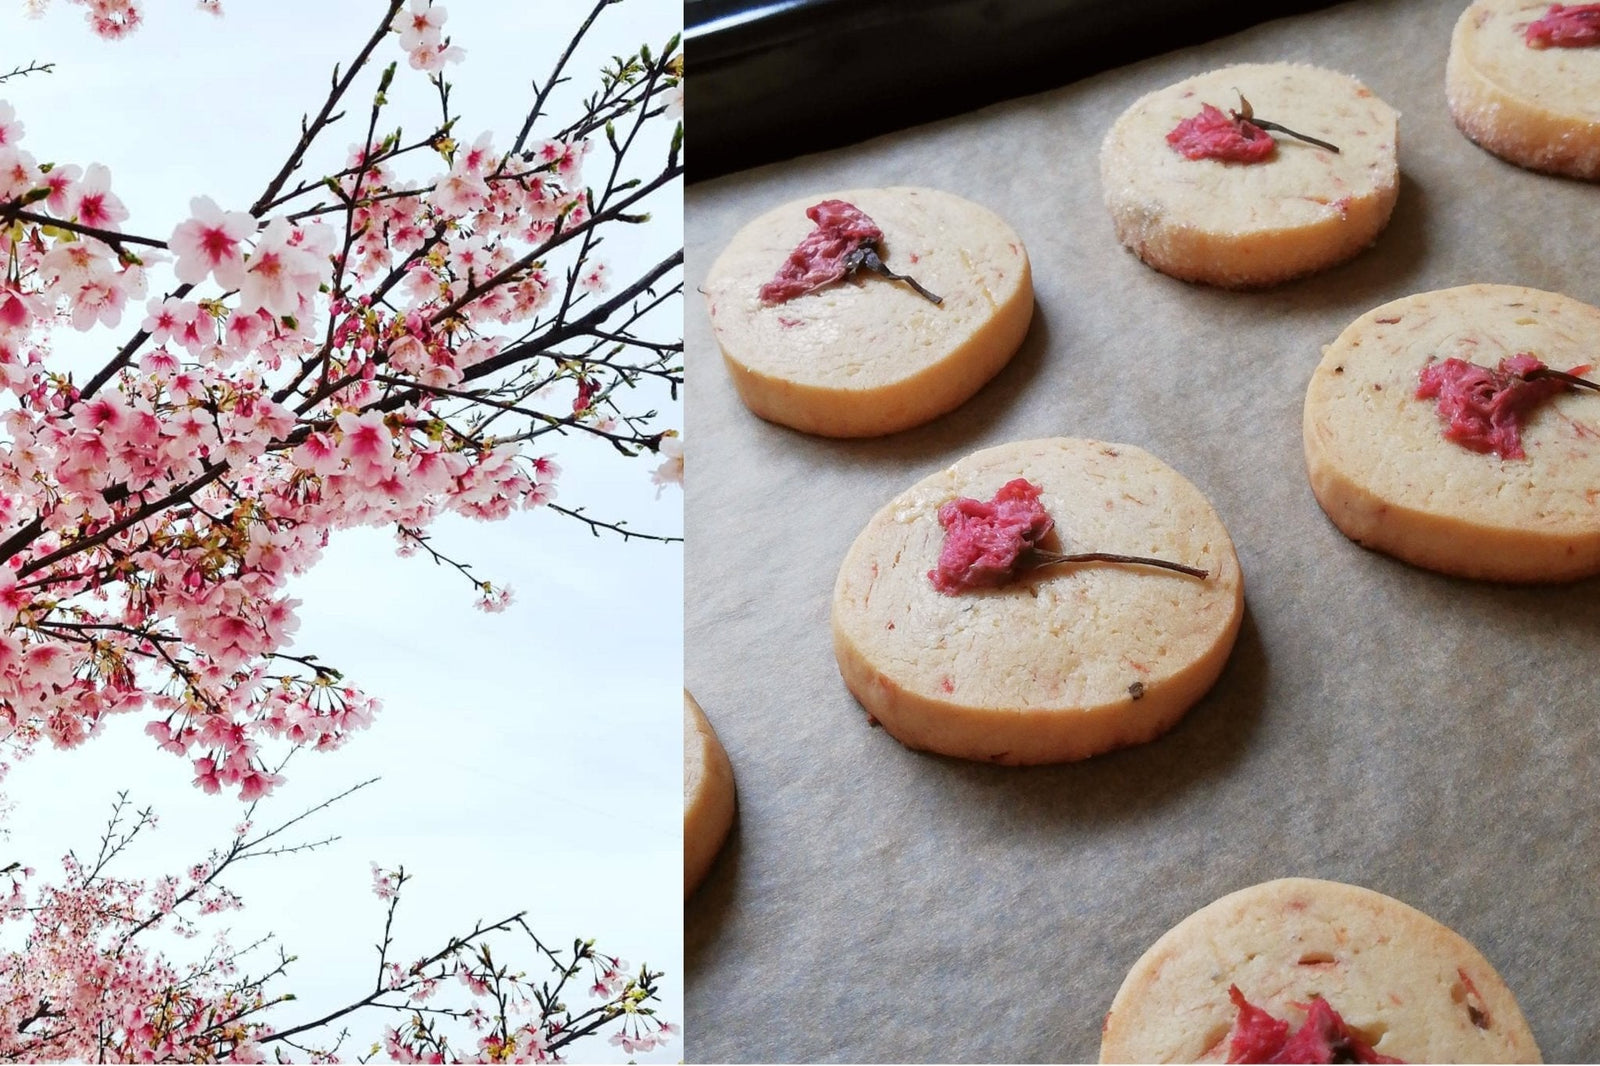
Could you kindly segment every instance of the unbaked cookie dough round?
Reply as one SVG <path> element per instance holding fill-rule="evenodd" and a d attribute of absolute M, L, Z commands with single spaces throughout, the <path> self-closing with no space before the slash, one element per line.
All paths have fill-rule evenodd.
<path fill-rule="evenodd" d="M 1418 398 L 1419 374 L 1430 361 L 1458 358 L 1486 367 L 1524 351 L 1560 371 L 1597 361 L 1600 310 L 1559 294 L 1514 286 L 1479 284 L 1419 294 L 1388 303 L 1363 315 L 1327 347 L 1309 385 L 1304 408 L 1303 435 L 1311 488 L 1334 525 L 1356 542 L 1422 567 L 1464 577 L 1515 582 L 1562 582 L 1600 573 L 1600 393 L 1568 388 L 1533 408 L 1521 435 L 1525 458 L 1502 458 L 1447 440 L 1435 399 Z"/>
<path fill-rule="evenodd" d="M 1152 267 L 1180 279 L 1233 288 L 1264 287 L 1340 263 L 1372 244 L 1387 224 L 1398 194 L 1397 113 L 1353 77 L 1306 64 L 1241 64 L 1202 74 L 1142 97 L 1116 120 L 1099 154 L 1104 192 L 1118 239 Z M 1208 104 L 1225 113 L 1240 109 L 1241 93 L 1259 117 L 1338 146 L 1337 153 L 1273 131 L 1277 149 L 1262 162 L 1251 163 L 1187 158 L 1168 143 L 1168 134 Z"/>
<path fill-rule="evenodd" d="M 1117 993 L 1103 1025 L 1101 1063 L 1225 1062 L 1239 1010 L 1229 996 L 1233 985 L 1249 1003 L 1293 1027 L 1301 1027 L 1316 996 L 1343 1018 L 1353 1035 L 1378 1053 L 1412 1063 L 1539 1063 L 1541 1054 L 1515 999 L 1493 967 L 1461 936 L 1414 908 L 1372 890 L 1329 881 L 1295 878 L 1266 882 L 1228 895 L 1189 916 L 1159 939 L 1134 966 Z M 1331 1061 L 1293 1057 L 1285 1061 Z"/>
<path fill-rule="evenodd" d="M 1225 665 L 1243 617 L 1243 582 L 1233 545 L 1219 517 L 1198 490 L 1175 471 L 1138 447 L 1059 437 L 1008 444 L 977 452 L 911 486 L 874 515 L 847 553 L 835 586 L 832 621 L 835 651 L 844 682 L 870 716 L 909 748 L 1011 765 L 1065 762 L 1152 739 L 1168 730 L 1212 686 Z M 945 534 L 936 516 L 942 504 L 961 496 L 987 500 L 1016 477 L 1038 485 L 1062 552 L 1097 551 L 1154 557 L 1207 570 L 1205 579 L 1146 566 L 1098 562 L 1030 569 L 1010 584 L 947 595 L 935 590 L 928 574 L 937 564 Z"/>
<path fill-rule="evenodd" d="M 692 696 L 685 692 L 684 787 L 685 810 L 684 829 L 685 897 L 690 895 L 707 874 L 730 830 L 735 812 L 735 785 L 731 764 L 710 723 Z"/>
<path fill-rule="evenodd" d="M 872 437 L 911 428 L 956 408 L 1007 364 L 1027 333 L 1034 303 L 1029 260 L 1018 234 L 993 211 L 948 193 L 924 188 L 886 188 L 827 193 L 795 201 L 764 214 L 739 231 L 709 271 L 703 289 L 715 335 L 740 398 L 759 417 L 806 432 L 833 437 Z M 884 234 L 877 247 L 887 268 L 911 277 L 941 300 L 934 304 L 907 284 L 865 271 L 782 302 L 764 302 L 760 292 L 815 226 L 806 210 L 829 200 L 845 201 L 866 214 Z"/>
<path fill-rule="evenodd" d="M 1477 0 L 1463 12 L 1455 27 L 1446 68 L 1446 89 L 1450 113 L 1466 136 L 1490 152 L 1522 167 L 1589 180 L 1600 180 L 1600 47 L 1528 47 L 1525 30 L 1549 10 L 1548 0 Z"/>

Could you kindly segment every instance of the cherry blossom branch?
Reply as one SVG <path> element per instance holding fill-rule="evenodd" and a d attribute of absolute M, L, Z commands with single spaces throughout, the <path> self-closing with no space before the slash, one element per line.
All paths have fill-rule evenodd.
<path fill-rule="evenodd" d="M 350 65 L 341 80 L 335 67 L 331 90 L 316 118 L 308 124 L 303 119 L 301 136 L 281 168 L 248 212 L 259 219 L 266 215 L 272 202 L 294 171 L 299 168 L 306 154 L 323 129 L 337 119 L 335 109 L 379 45 L 389 35 L 391 23 L 405 0 L 388 0 L 387 7 L 376 29 Z"/>
<path fill-rule="evenodd" d="M 243 905 L 217 881 L 242 859 L 297 850 L 264 846 L 293 826 L 366 784 L 356 786 L 261 834 L 250 835 L 251 803 L 231 845 L 190 870 L 187 888 L 174 876 L 153 885 L 111 877 L 103 863 L 88 872 L 69 854 L 64 887 L 43 887 L 37 907 L 19 907 L 15 895 L 0 919 L 34 921 L 22 950 L 0 952 L 0 976 L 12 985 L 8 1023 L 0 1033 L 0 1059 L 134 1061 L 153 1057 L 158 1061 L 260 1061 L 264 1046 L 278 1042 L 308 1058 L 325 1062 L 350 1035 L 342 1028 L 332 1049 L 316 1048 L 299 1037 L 323 1031 L 366 1007 L 408 1015 L 410 1031 L 389 1030 L 390 1057 L 414 1061 L 410 1048 L 432 1047 L 443 1061 L 457 1061 L 438 1023 L 450 1021 L 492 1026 L 483 1048 L 491 1062 L 503 1060 L 514 1047 L 533 1059 L 540 1048 L 553 1052 L 610 1025 L 625 1048 L 652 1046 L 677 1030 L 655 1017 L 656 973 L 645 966 L 631 979 L 622 960 L 596 952 L 591 941 L 574 941 L 570 963 L 533 936 L 523 911 L 495 923 L 480 921 L 405 968 L 392 962 L 400 894 L 410 875 L 374 870 L 374 890 L 389 900 L 378 950 L 380 964 L 370 989 L 339 1008 L 272 1033 L 273 1018 L 296 998 L 268 987 L 288 974 L 294 958 L 281 947 L 263 971 L 232 977 L 243 961 L 276 939 L 269 934 L 237 950 L 223 940 L 181 968 L 136 941 L 163 925 L 188 938 L 199 932 L 192 916 Z M 495 958 L 491 938 L 525 932 L 539 960 L 550 964 L 558 980 L 541 984 Z M 120 795 L 102 840 L 101 857 L 114 857 L 154 818 L 147 811 L 133 828 L 123 829 L 128 800 Z M 441 982 L 455 977 L 496 1012 L 492 1019 L 479 1007 L 423 1003 Z M 567 1007 L 567 986 L 585 966 L 594 973 L 591 1006 Z M 60 978 L 64 949 L 72 952 L 65 985 Z M 81 979 L 73 983 L 71 966 L 81 968 Z"/>
<path fill-rule="evenodd" d="M 550 430 L 575 429 L 609 442 L 631 458 L 635 453 L 626 450 L 628 445 L 643 446 L 653 451 L 659 447 L 661 432 L 648 437 L 628 436 L 611 432 L 585 422 L 575 415 L 558 418 L 540 410 L 498 400 L 480 392 L 468 392 L 437 386 L 421 385 L 405 379 L 377 373 L 373 380 L 405 387 L 408 391 L 399 395 L 412 397 L 412 403 L 418 393 L 459 399 L 505 412 L 520 414 L 544 423 Z M 381 406 L 377 409 L 395 409 Z"/>
<path fill-rule="evenodd" d="M 392 992 L 404 991 L 413 986 L 384 987 L 381 978 L 376 989 L 362 998 L 330 1012 L 319 1018 L 263 1037 L 260 1042 L 266 1044 L 278 1042 L 303 1033 L 323 1028 L 364 1008 L 391 1006 L 377 1002 Z M 445 947 L 414 964 L 411 969 L 413 973 L 451 957 L 464 948 L 492 933 L 508 930 L 525 912 L 520 913 L 490 924 L 478 923 L 467 934 L 450 938 Z M 395 1009 L 411 1009 L 404 1005 L 394 1005 Z"/>
<path fill-rule="evenodd" d="M 397 534 L 408 543 L 419 547 L 428 553 L 436 565 L 447 565 L 455 569 L 469 580 L 475 588 L 485 592 L 491 591 L 492 586 L 476 576 L 468 565 L 445 555 L 432 546 L 430 542 L 431 538 L 417 530 L 403 525 L 397 525 Z"/>
<path fill-rule="evenodd" d="M 442 132 L 436 130 L 425 137 L 406 145 L 383 150 L 364 158 L 361 162 L 331 173 L 313 182 L 302 182 L 289 192 L 282 193 L 264 205 L 264 210 L 270 212 L 312 192 L 336 186 L 340 180 L 360 174 L 382 164 L 417 151 L 434 147 Z M 433 188 L 429 185 L 411 189 L 394 190 L 368 197 L 364 203 L 378 203 L 388 200 L 423 196 Z M 343 203 L 335 204 L 320 203 L 287 216 L 292 221 L 301 221 L 322 214 L 343 210 Z"/>
<path fill-rule="evenodd" d="M 665 543 L 681 543 L 683 538 L 679 536 L 666 536 L 639 532 L 626 528 L 626 522 L 610 523 L 594 519 L 583 513 L 583 507 L 570 509 L 552 502 L 545 505 L 551 509 L 586 524 L 594 536 L 600 536 L 600 531 L 604 530 L 620 535 L 624 541 L 635 539 Z"/>
<path fill-rule="evenodd" d="M 359 782 L 305 810 L 274 828 L 249 839 L 239 838 L 236 842 L 237 861 L 267 853 L 259 851 L 261 845 L 280 836 L 288 830 L 352 795 L 377 783 L 381 779 L 373 777 Z M 247 811 L 246 821 L 256 808 L 253 803 Z"/>
<path fill-rule="evenodd" d="M 475 364 L 464 372 L 465 380 L 478 380 L 519 363 L 575 336 L 582 335 L 604 323 L 621 308 L 639 296 L 650 291 L 657 281 L 683 265 L 683 253 L 680 249 L 643 273 L 638 279 L 613 297 L 597 304 L 583 317 L 555 326 L 536 340 L 507 347 L 496 356 Z M 339 391 L 360 380 L 360 375 L 351 375 L 320 387 L 305 398 L 294 410 L 302 416 Z M 418 385 L 409 390 L 392 396 L 367 408 L 373 410 L 391 411 L 419 400 L 423 392 Z M 513 276 L 515 271 L 509 268 L 501 276 L 501 283 Z M 522 270 L 537 259 L 531 252 Z M 465 300 L 456 300 L 455 304 L 464 306 Z M 436 321 L 443 315 L 442 311 L 435 316 Z"/>
<path fill-rule="evenodd" d="M 535 80 L 535 97 L 522 125 L 512 143 L 508 154 L 514 156 L 522 153 L 535 124 L 543 115 L 551 93 L 567 79 L 562 76 L 567 65 L 580 44 L 587 36 L 603 10 L 615 0 L 599 0 L 572 37 L 567 47 L 558 59 L 549 78 L 541 88 Z"/>
<path fill-rule="evenodd" d="M 133 825 L 118 837 L 118 831 L 124 812 L 129 805 L 128 790 L 122 790 L 113 803 L 113 810 L 101 839 L 98 853 L 94 864 L 85 874 L 83 879 L 86 884 L 97 879 L 109 863 L 125 850 L 141 831 L 155 825 L 154 811 L 147 807 L 136 812 L 136 819 Z"/>
<path fill-rule="evenodd" d="M 564 229 L 543 246 L 526 254 L 510 266 L 466 290 L 432 315 L 432 322 L 441 323 L 453 317 L 474 301 L 495 288 L 515 279 L 554 250 L 574 238 L 587 236 L 604 223 L 625 219 L 626 209 L 646 199 L 651 194 L 683 176 L 684 169 L 681 164 L 670 162 L 655 177 L 639 186 L 636 191 L 608 210 L 596 213 L 579 226 Z"/>
<path fill-rule="evenodd" d="M 0 84 L 13 78 L 22 77 L 37 73 L 53 73 L 55 63 L 40 63 L 36 61 L 30 61 L 26 67 L 18 66 L 8 73 L 0 76 Z"/>
<path fill-rule="evenodd" d="M 432 184 L 418 187 L 370 194 L 358 202 L 343 200 L 332 204 L 320 202 L 286 216 L 290 221 L 299 222 L 338 212 L 345 212 L 351 207 L 366 207 L 391 201 L 411 199 L 422 200 L 436 188 Z M 349 168 L 338 173 L 342 176 L 352 176 L 356 168 Z M 376 159 L 368 166 L 360 168 L 363 172 L 383 159 Z"/>
<path fill-rule="evenodd" d="M 24 209 L 24 200 L 18 199 L 0 205 L 0 215 L 17 221 L 30 222 L 94 238 L 114 247 L 133 245 L 163 249 L 168 247 L 167 242 L 88 225 L 71 220 L 63 220 Z"/>
<path fill-rule="evenodd" d="M 651 291 L 656 283 L 675 270 L 681 269 L 684 261 L 683 250 L 679 249 L 641 274 L 637 280 L 607 300 L 598 304 L 582 317 L 556 325 L 536 339 L 505 348 L 499 354 L 469 368 L 465 375 L 468 380 L 475 380 L 522 361 L 532 355 L 540 354 L 576 336 L 583 335 L 607 321 L 615 312 L 639 296 Z"/>
<path fill-rule="evenodd" d="M 143 506 L 131 514 L 91 535 L 68 543 L 42 558 L 27 562 L 17 569 L 18 576 L 26 576 L 71 556 L 104 544 L 122 532 L 176 504 L 187 500 L 198 490 L 222 477 L 228 466 L 226 460 L 208 467 L 204 473 L 187 484 Z M 8 542 L 0 547 L 0 557 L 9 558 L 13 553 Z"/>
<path fill-rule="evenodd" d="M 250 858 L 260 857 L 270 853 L 258 850 L 260 845 L 279 836 L 290 828 L 353 794 L 374 784 L 379 779 L 374 777 L 361 782 L 303 811 L 294 817 L 257 837 L 248 839 L 245 833 L 236 834 L 227 851 L 215 859 L 206 875 L 177 897 L 167 914 L 196 899 L 231 867 Z M 157 912 L 132 925 L 122 936 L 114 952 L 120 955 L 137 936 L 161 922 L 165 914 Z M 253 802 L 245 811 L 246 826 L 257 807 Z M 322 843 L 329 843 L 339 838 L 331 837 Z M 306 850 L 303 846 L 290 850 Z"/>

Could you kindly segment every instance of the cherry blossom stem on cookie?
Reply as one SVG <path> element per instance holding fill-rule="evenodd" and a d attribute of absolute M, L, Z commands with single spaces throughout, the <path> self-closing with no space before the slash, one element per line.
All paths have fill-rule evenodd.
<path fill-rule="evenodd" d="M 1208 570 L 1158 558 L 1103 552 L 1059 553 L 1046 551 L 1035 547 L 1022 554 L 1018 563 L 1018 570 L 1038 569 L 1042 567 L 1087 562 L 1100 562 L 1157 567 L 1185 574 L 1204 580 L 1210 575 Z"/>
<path fill-rule="evenodd" d="M 1600 391 L 1600 382 L 1581 377 L 1576 374 L 1557 370 L 1546 366 L 1541 366 L 1525 372 L 1521 376 L 1524 381 L 1533 381 L 1543 379 L 1552 379 L 1573 387 L 1582 388 L 1596 391 Z"/>

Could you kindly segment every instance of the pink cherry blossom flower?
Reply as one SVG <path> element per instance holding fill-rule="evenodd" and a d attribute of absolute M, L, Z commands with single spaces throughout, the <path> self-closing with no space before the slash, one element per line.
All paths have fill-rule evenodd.
<path fill-rule="evenodd" d="M 128 218 L 128 211 L 119 199 L 110 192 L 110 170 L 101 164 L 91 164 L 82 177 L 69 191 L 68 212 L 84 225 L 107 230 L 117 230 L 122 222 Z"/>
<path fill-rule="evenodd" d="M 141 24 L 143 19 L 142 10 L 134 0 L 84 0 L 87 20 L 97 35 L 110 40 L 117 40 L 136 30 Z"/>
<path fill-rule="evenodd" d="M 486 131 L 479 136 L 472 146 L 463 152 L 458 164 L 473 173 L 485 173 L 499 161 L 492 147 L 492 132 Z"/>
<path fill-rule="evenodd" d="M 205 756 L 193 761 L 193 766 L 195 773 L 194 784 L 207 793 L 215 794 L 220 791 L 221 785 L 215 760 L 209 756 Z"/>
<path fill-rule="evenodd" d="M 204 316 L 199 305 L 193 302 L 169 297 L 161 301 L 151 300 L 147 306 L 150 312 L 141 325 L 141 329 L 150 335 L 151 343 L 161 345 L 177 338 L 183 344 L 186 337 L 193 338 L 197 333 L 196 322 Z"/>
<path fill-rule="evenodd" d="M 358 415 L 352 412 L 344 412 L 337 417 L 336 424 L 342 435 L 339 446 L 340 455 L 355 465 L 379 465 L 387 463 L 393 457 L 393 435 L 385 424 L 383 415 L 379 412 L 370 412 L 364 415 Z"/>
<path fill-rule="evenodd" d="M 11 200 L 19 198 L 39 185 L 41 177 L 34 158 L 30 153 L 8 145 L 0 145 L 0 200 Z"/>
<path fill-rule="evenodd" d="M 579 285 L 587 291 L 598 293 L 607 291 L 610 286 L 608 275 L 608 265 L 602 262 L 595 262 L 580 276 Z"/>
<path fill-rule="evenodd" d="M 445 44 L 440 44 L 432 48 L 421 48 L 410 53 L 408 61 L 412 68 L 426 72 L 435 72 L 443 69 L 446 64 L 460 62 L 465 56 L 465 50 L 458 46 Z"/>
<path fill-rule="evenodd" d="M 226 289 L 242 289 L 245 279 L 244 254 L 239 245 L 256 231 L 255 220 L 246 212 L 224 212 L 211 198 L 201 196 L 190 200 L 191 217 L 176 227 L 169 240 L 169 249 L 175 254 L 174 272 L 180 282 L 197 285 L 211 275 Z"/>
<path fill-rule="evenodd" d="M 0 147 L 16 144 L 21 138 L 25 128 L 23 124 L 16 119 L 14 109 L 7 103 L 0 100 Z"/>
<path fill-rule="evenodd" d="M 447 17 L 447 11 L 443 6 L 434 4 L 429 0 L 410 0 L 408 6 L 396 15 L 390 28 L 399 34 L 399 42 L 403 51 L 411 52 L 425 48 L 436 48 L 442 39 L 442 27 Z"/>
<path fill-rule="evenodd" d="M 49 188 L 50 192 L 45 201 L 49 209 L 59 216 L 66 217 L 71 214 L 69 207 L 71 192 L 83 173 L 82 168 L 74 164 L 56 165 L 49 173 L 42 176 L 43 184 Z"/>
<path fill-rule="evenodd" d="M 281 217 L 270 221 L 259 236 L 255 248 L 245 263 L 245 275 L 240 287 L 240 302 L 236 313 L 264 309 L 276 316 L 293 316 L 300 312 L 303 300 L 308 300 L 331 274 L 331 265 L 327 258 L 327 249 L 332 239 L 320 226 L 297 227 Z"/>
<path fill-rule="evenodd" d="M 282 775 L 269 773 L 260 768 L 252 767 L 243 772 L 239 779 L 239 799 L 244 802 L 252 802 L 266 796 L 283 781 Z"/>
<path fill-rule="evenodd" d="M 442 215 L 455 216 L 470 213 L 482 205 L 489 192 L 488 187 L 482 176 L 465 166 L 463 160 L 457 162 L 450 172 L 438 180 L 429 201 Z"/>
<path fill-rule="evenodd" d="M 486 588 L 476 604 L 477 608 L 487 613 L 501 613 L 505 611 L 512 601 L 513 593 L 509 586 Z"/>
<path fill-rule="evenodd" d="M 666 458 L 652 474 L 652 483 L 656 485 L 658 498 L 668 485 L 683 485 L 684 464 L 683 440 L 681 434 L 669 433 L 660 441 L 659 452 Z"/>

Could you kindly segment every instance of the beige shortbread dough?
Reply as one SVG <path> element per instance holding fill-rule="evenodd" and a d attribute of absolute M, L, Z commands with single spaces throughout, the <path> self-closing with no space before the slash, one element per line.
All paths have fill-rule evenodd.
<path fill-rule="evenodd" d="M 1463 577 L 1520 582 L 1565 581 L 1600 573 L 1600 394 L 1571 388 L 1536 408 L 1523 430 L 1524 459 L 1507 459 L 1473 451 L 1444 438 L 1435 399 L 1417 399 L 1418 373 L 1429 360 L 1455 357 L 1486 366 L 1523 351 L 1560 370 L 1600 361 L 1600 310 L 1561 295 L 1522 287 L 1480 284 L 1414 295 L 1384 305 L 1363 315 L 1327 347 L 1308 387 L 1302 429 L 1312 491 L 1334 524 L 1355 542 L 1417 565 Z"/>
<path fill-rule="evenodd" d="M 832 615 L 835 651 L 844 681 L 869 715 L 908 747 L 1007 765 L 1070 761 L 1154 738 L 1167 730 L 1214 684 L 1228 657 L 1242 620 L 1243 582 L 1233 545 L 1219 517 L 1197 489 L 1176 472 L 1138 447 L 1058 437 L 1008 444 L 977 452 L 919 482 L 881 508 L 849 549 L 836 582 Z M 1087 563 L 1036 569 L 1007 586 L 944 595 L 934 589 L 926 573 L 935 567 L 944 539 L 937 509 L 958 496 L 989 500 L 1003 484 L 1020 476 L 1043 489 L 1040 502 L 1056 523 L 1051 550 L 1112 552 L 1158 558 L 1207 569 L 1205 580 L 1139 565 Z"/>
<path fill-rule="evenodd" d="M 1600 47 L 1566 48 L 1529 48 L 1524 40 L 1525 27 L 1548 12 L 1549 0 L 1478 0 L 1465 10 L 1455 26 L 1446 68 L 1446 90 L 1450 111 L 1458 127 L 1474 142 L 1506 160 L 1528 168 L 1590 180 L 1600 180 Z"/>
<path fill-rule="evenodd" d="M 713 328 L 740 399 L 759 417 L 810 433 L 835 437 L 860 437 L 887 434 L 922 424 L 959 406 L 1007 364 L 1027 333 L 1034 303 L 1029 260 L 1018 234 L 993 211 L 948 193 L 924 188 L 888 188 L 822 193 L 775 208 L 743 227 L 711 267 L 703 288 Z M 870 216 L 885 236 L 878 246 L 887 267 L 914 278 L 943 301 L 932 304 L 907 285 L 865 271 L 779 304 L 764 304 L 758 294 L 814 226 L 805 210 L 830 198 L 849 202 Z"/>
<path fill-rule="evenodd" d="M 684 825 L 685 897 L 690 895 L 707 874 L 730 830 L 735 812 L 735 784 L 730 760 L 707 718 L 691 695 L 685 691 L 684 788 L 685 811 Z"/>
<path fill-rule="evenodd" d="M 1105 138 L 1100 156 L 1104 195 L 1119 240 L 1155 269 L 1181 279 L 1235 288 L 1271 285 L 1345 261 L 1373 243 L 1388 222 L 1398 194 L 1397 113 L 1353 77 L 1305 64 L 1241 64 L 1205 73 L 1144 96 L 1123 113 Z M 1241 92 L 1258 116 L 1338 146 L 1337 154 L 1275 132 L 1276 153 L 1264 161 L 1251 164 L 1185 157 L 1167 143 L 1166 135 L 1208 103 L 1225 113 L 1238 108 Z"/>
<path fill-rule="evenodd" d="M 1377 1052 L 1412 1063 L 1540 1062 L 1540 1052 L 1514 997 L 1488 961 L 1466 939 L 1412 907 L 1368 889 L 1328 881 L 1294 878 L 1266 882 L 1228 895 L 1189 916 L 1163 936 L 1137 961 L 1116 995 L 1102 1029 L 1101 1063 L 1223 1062 L 1237 1010 L 1228 996 L 1232 984 L 1253 1004 L 1298 1029 L 1306 1014 L 1300 1005 L 1319 995 Z"/>

